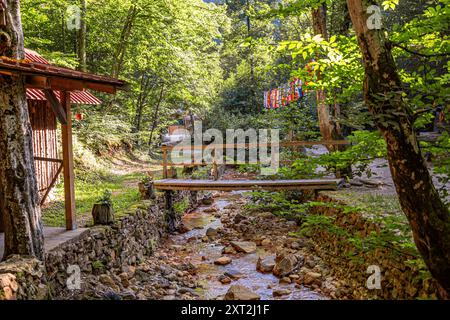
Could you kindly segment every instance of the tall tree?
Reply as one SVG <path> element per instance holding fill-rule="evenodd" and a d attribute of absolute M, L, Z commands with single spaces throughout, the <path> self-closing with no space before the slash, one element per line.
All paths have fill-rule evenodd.
<path fill-rule="evenodd" d="M 387 143 L 389 165 L 402 208 L 410 223 L 416 245 L 432 275 L 439 282 L 446 293 L 450 295 L 450 212 L 441 199 L 435 187 L 421 152 L 414 128 L 414 116 L 410 107 L 404 102 L 402 85 L 391 50 L 391 44 L 386 37 L 385 30 L 381 29 L 369 29 L 368 23 L 369 15 L 366 9 L 372 5 L 376 5 L 376 1 L 362 0 L 347 0 L 351 18 L 357 37 L 365 68 L 365 76 L 364 87 L 366 103 L 378 127 L 381 131 Z"/>
<path fill-rule="evenodd" d="M 32 132 L 29 120 L 24 81 L 24 77 L 18 73 L 13 75 L 0 75 L 0 151 L 0 202 L 0 211 L 3 215 L 5 232 L 5 257 L 15 254 L 34 256 L 42 260 L 44 255 L 43 244 L 43 230 L 40 211 L 38 190 L 35 172 L 32 142 Z M 4 15 L 5 19 L 0 26 L 0 56 L 5 56 L 11 59 L 18 60 L 24 59 L 24 52 L 23 35 L 20 12 L 20 0 L 9 0 L 1 1 L 3 5 L 0 15 Z"/>
<path fill-rule="evenodd" d="M 319 126 L 322 137 L 325 140 L 338 140 L 343 139 L 341 128 L 336 122 L 332 120 L 330 113 L 330 109 L 327 102 L 327 95 L 324 89 L 316 90 L 317 103 Z M 323 39 L 328 40 L 329 38 L 329 34 L 327 28 L 327 8 L 326 3 L 322 3 L 317 8 L 312 9 L 312 16 L 313 30 L 316 35 L 321 35 Z M 349 166 L 344 170 L 336 170 L 336 175 L 338 178 L 346 176 L 351 176 L 351 166 Z M 328 146 L 329 151 L 334 151 L 338 150 L 341 151 L 345 149 L 345 146 Z M 317 70 L 316 75 L 318 80 L 321 80 L 322 76 L 320 70 Z M 339 111 L 339 107 L 335 103 L 335 115 L 338 115 Z"/>
<path fill-rule="evenodd" d="M 138 8 L 134 4 L 129 7 L 127 16 L 123 25 L 122 30 L 119 41 L 115 50 L 113 61 L 111 76 L 117 78 L 122 70 L 125 56 L 132 30 L 134 24 L 136 19 L 139 12 Z"/>
<path fill-rule="evenodd" d="M 330 118 L 330 111 L 328 105 L 326 101 L 326 94 L 324 90 L 316 90 L 319 125 L 323 140 L 333 140 L 333 125 Z M 321 35 L 323 39 L 328 40 L 328 35 L 326 23 L 326 4 L 322 3 L 316 8 L 312 10 L 312 14 L 313 30 L 316 35 Z M 321 76 L 320 70 L 316 72 L 318 80 L 320 80 Z"/>
<path fill-rule="evenodd" d="M 86 44 L 87 30 L 86 21 L 87 1 L 85 0 L 81 0 L 80 2 L 81 6 L 80 29 L 78 32 L 78 54 L 79 66 L 79 70 L 85 72 L 87 71 L 86 48 Z"/>

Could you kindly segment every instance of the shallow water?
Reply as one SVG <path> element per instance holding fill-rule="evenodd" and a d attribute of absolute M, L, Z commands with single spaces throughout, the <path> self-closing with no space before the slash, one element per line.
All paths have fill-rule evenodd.
<path fill-rule="evenodd" d="M 327 298 L 305 287 L 295 288 L 295 284 L 280 284 L 279 279 L 272 274 L 265 274 L 261 273 L 256 270 L 256 264 L 259 257 L 263 257 L 273 254 L 261 248 L 255 253 L 246 255 L 242 254 L 234 255 L 228 255 L 233 259 L 232 263 L 226 266 L 217 266 L 213 264 L 213 261 L 222 256 L 222 252 L 223 246 L 213 243 L 205 243 L 200 240 L 205 235 L 208 228 L 217 228 L 222 227 L 221 221 L 212 214 L 203 212 L 207 207 L 200 207 L 194 213 L 186 214 L 183 218 L 184 225 L 194 229 L 182 235 L 174 236 L 173 239 L 176 244 L 190 247 L 192 251 L 192 263 L 197 265 L 201 284 L 203 285 L 204 289 L 202 298 L 210 300 L 219 299 L 223 297 L 231 286 L 236 284 L 245 286 L 261 296 L 261 300 L 273 300 L 277 299 L 286 300 L 321 300 Z M 233 200 L 242 196 L 238 193 L 233 193 L 216 199 L 213 205 L 220 211 L 233 202 Z M 234 270 L 242 274 L 241 278 L 229 284 L 225 285 L 218 281 L 219 276 L 228 271 Z M 293 292 L 289 295 L 273 298 L 273 289 L 288 289 Z M 202 256 L 207 257 L 208 261 L 202 261 Z"/>

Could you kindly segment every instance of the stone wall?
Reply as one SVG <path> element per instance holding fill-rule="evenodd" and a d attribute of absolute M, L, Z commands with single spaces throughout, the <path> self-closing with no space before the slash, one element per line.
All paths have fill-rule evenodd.
<path fill-rule="evenodd" d="M 315 244 L 315 253 L 328 263 L 337 278 L 345 280 L 348 288 L 353 288 L 352 296 L 356 299 L 426 299 L 445 298 L 440 294 L 436 281 L 422 268 L 415 264 L 407 263 L 418 259 L 418 257 L 404 253 L 402 249 L 394 243 L 384 246 L 380 245 L 366 249 L 357 246 L 348 239 L 347 235 L 338 232 L 334 232 L 328 228 L 317 227 L 311 237 Z M 334 217 L 333 225 L 340 229 L 357 236 L 363 240 L 373 231 L 379 234 L 382 230 L 382 226 L 366 219 L 361 212 L 347 212 L 338 208 L 324 206 L 313 209 L 314 213 Z M 370 275 L 367 270 L 370 265 L 380 266 L 381 272 L 381 289 L 367 289 L 366 282 Z M 325 194 L 321 194 L 318 201 L 327 202 L 337 202 Z"/>
<path fill-rule="evenodd" d="M 43 299 L 47 297 L 47 286 L 45 280 L 45 271 L 44 264 L 36 259 L 17 256 L 12 256 L 7 261 L 0 263 L 0 300 L 31 299 Z"/>
<path fill-rule="evenodd" d="M 67 281 L 72 271 L 68 272 L 69 266 L 74 266 L 80 270 L 82 274 L 99 273 L 105 270 L 124 268 L 141 263 L 145 257 L 152 254 L 160 241 L 166 234 L 166 228 L 164 202 L 160 199 L 152 201 L 143 201 L 137 209 L 120 218 L 112 226 L 99 226 L 91 228 L 81 234 L 46 253 L 46 261 L 45 266 L 37 260 L 20 257 L 13 257 L 9 260 L 0 264 L 0 299 L 37 299 L 56 298 L 67 291 Z M 189 198 L 190 207 L 196 206 L 196 198 L 190 192 L 180 192 L 175 195 L 175 201 L 181 201 Z"/>

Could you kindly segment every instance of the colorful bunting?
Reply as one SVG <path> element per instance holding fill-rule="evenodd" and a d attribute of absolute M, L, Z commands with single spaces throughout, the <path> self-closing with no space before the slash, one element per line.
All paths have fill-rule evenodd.
<path fill-rule="evenodd" d="M 264 107 L 267 109 L 275 109 L 286 106 L 290 105 L 290 104 L 299 100 L 304 97 L 303 86 L 302 80 L 297 79 L 296 79 L 288 84 L 285 84 L 280 87 L 264 92 Z"/>

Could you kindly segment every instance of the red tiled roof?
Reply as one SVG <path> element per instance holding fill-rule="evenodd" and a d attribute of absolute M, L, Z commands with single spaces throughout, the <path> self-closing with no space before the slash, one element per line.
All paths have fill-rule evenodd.
<path fill-rule="evenodd" d="M 71 91 L 71 103 L 75 104 L 98 105 L 103 102 L 88 91 Z M 36 52 L 32 50 L 25 49 L 25 59 L 33 62 L 50 65 L 48 61 Z M 37 89 L 33 89 L 27 88 L 27 99 L 32 100 L 36 100 L 45 101 L 47 100 L 42 90 Z M 55 90 L 56 97 L 60 100 L 60 92 Z"/>
<path fill-rule="evenodd" d="M 49 65 L 51 64 L 44 58 L 36 52 L 32 50 L 28 49 L 25 48 L 25 59 L 30 61 Z"/>
<path fill-rule="evenodd" d="M 0 70 L 19 73 L 26 75 L 41 75 L 51 77 L 56 77 L 76 80 L 84 82 L 89 86 L 90 84 L 95 85 L 103 85 L 112 87 L 116 89 L 126 89 L 126 82 L 118 79 L 88 73 L 66 68 L 54 66 L 47 63 L 43 63 L 46 59 L 38 61 L 28 60 L 18 61 L 0 56 Z M 38 54 L 29 50 L 29 57 L 33 59 L 38 59 L 34 56 Z"/>
<path fill-rule="evenodd" d="M 87 91 L 73 91 L 70 93 L 71 97 L 71 103 L 74 104 L 97 105 L 101 105 L 102 101 Z M 36 100 L 45 101 L 47 100 L 42 90 L 36 89 L 27 88 L 27 99 L 32 100 Z M 60 91 L 54 91 L 57 98 L 60 100 Z"/>

